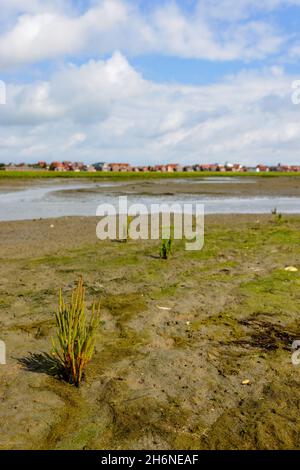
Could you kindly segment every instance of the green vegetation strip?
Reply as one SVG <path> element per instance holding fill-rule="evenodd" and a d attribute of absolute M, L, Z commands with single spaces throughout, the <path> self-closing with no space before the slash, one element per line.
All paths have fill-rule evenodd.
<path fill-rule="evenodd" d="M 122 179 L 124 180 L 133 178 L 138 179 L 161 179 L 184 178 L 222 177 L 279 177 L 285 176 L 289 177 L 294 176 L 300 176 L 300 173 L 282 172 L 246 172 L 242 173 L 238 172 L 179 172 L 169 173 L 147 172 L 99 172 L 72 172 L 34 171 L 0 171 L 0 179 L 28 179 L 51 178 L 69 178 L 98 179 L 104 178 L 113 179 Z"/>

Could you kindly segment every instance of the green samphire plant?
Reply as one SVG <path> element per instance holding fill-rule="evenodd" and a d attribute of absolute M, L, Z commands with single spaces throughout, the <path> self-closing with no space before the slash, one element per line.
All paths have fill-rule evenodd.
<path fill-rule="evenodd" d="M 89 319 L 86 314 L 85 299 L 85 290 L 82 277 L 80 277 L 77 287 L 73 290 L 70 303 L 65 303 L 61 289 L 59 296 L 59 306 L 58 311 L 55 315 L 57 330 L 57 340 L 52 340 L 53 348 L 53 353 L 57 360 L 61 369 L 63 378 L 68 382 L 78 387 L 84 378 L 84 371 L 86 366 L 93 356 L 97 331 L 100 324 L 100 303 L 93 302 Z"/>
<path fill-rule="evenodd" d="M 171 254 L 172 252 L 172 248 L 173 240 L 171 236 L 168 238 L 164 238 L 161 240 L 160 253 L 159 251 L 160 257 L 161 258 L 167 260 Z"/>
<path fill-rule="evenodd" d="M 271 212 L 271 213 L 274 217 L 274 220 L 278 222 L 278 223 L 282 222 L 282 213 L 280 213 L 278 212 L 276 206 Z"/>

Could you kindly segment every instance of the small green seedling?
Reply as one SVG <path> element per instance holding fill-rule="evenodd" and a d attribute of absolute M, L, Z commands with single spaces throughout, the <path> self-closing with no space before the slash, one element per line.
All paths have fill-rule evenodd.
<path fill-rule="evenodd" d="M 170 234 L 169 237 L 163 237 L 161 241 L 160 252 L 160 258 L 163 259 L 167 260 L 172 253 L 173 240 Z"/>

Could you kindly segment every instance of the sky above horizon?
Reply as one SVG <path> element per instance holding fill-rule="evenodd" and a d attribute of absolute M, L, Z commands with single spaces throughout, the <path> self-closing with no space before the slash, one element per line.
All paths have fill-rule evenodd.
<path fill-rule="evenodd" d="M 239 162 L 243 164 L 280 163 L 300 164 L 300 106 L 292 103 L 292 83 L 300 78 L 300 0 L 106 0 L 0 0 L 0 78 L 6 86 L 6 104 L 0 104 L 0 162 L 28 162 L 62 160 L 82 161 L 89 163 L 100 161 L 127 161 L 133 164 L 176 162 L 180 163 Z"/>

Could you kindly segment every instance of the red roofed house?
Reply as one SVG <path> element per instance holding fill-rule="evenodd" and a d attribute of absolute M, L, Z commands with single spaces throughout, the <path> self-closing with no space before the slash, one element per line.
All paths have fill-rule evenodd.
<path fill-rule="evenodd" d="M 131 171 L 131 166 L 127 163 L 113 163 L 109 164 L 110 167 L 112 172 L 122 172 Z"/>

